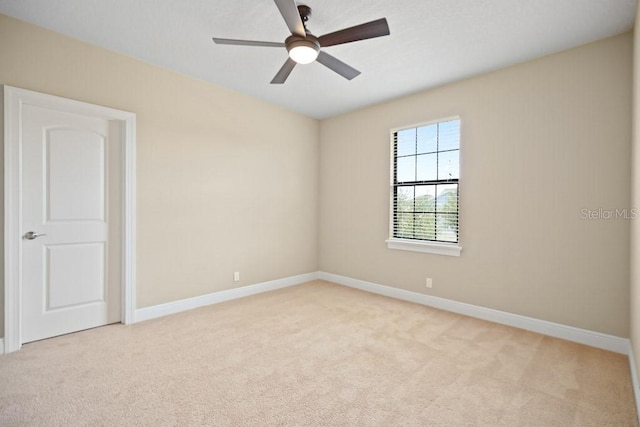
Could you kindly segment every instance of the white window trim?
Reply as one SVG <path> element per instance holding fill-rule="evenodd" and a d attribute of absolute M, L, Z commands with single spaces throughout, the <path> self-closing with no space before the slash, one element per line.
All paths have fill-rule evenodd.
<path fill-rule="evenodd" d="M 410 251 L 449 256 L 454 256 L 459 257 L 463 247 L 459 243 L 449 243 L 397 238 L 393 237 L 393 219 L 394 215 L 393 206 L 393 191 L 390 191 L 389 201 L 389 209 L 390 213 L 389 224 L 389 239 L 385 241 L 388 249 Z M 408 128 L 426 126 L 436 123 L 452 120 L 461 120 L 461 116 L 450 116 L 416 124 L 393 128 L 390 131 L 390 189 L 394 185 L 393 181 L 394 163 L 393 138 L 394 133 Z"/>
<path fill-rule="evenodd" d="M 463 247 L 456 244 L 449 244 L 437 242 L 423 241 L 405 239 L 391 238 L 386 241 L 388 249 L 402 250 L 420 252 L 440 255 L 453 256 L 460 256 Z"/>

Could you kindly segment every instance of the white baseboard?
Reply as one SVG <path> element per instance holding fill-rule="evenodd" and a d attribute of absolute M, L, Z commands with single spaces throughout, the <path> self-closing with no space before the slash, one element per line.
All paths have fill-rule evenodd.
<path fill-rule="evenodd" d="M 139 322 L 252 295 L 296 285 L 319 279 L 354 288 L 390 297 L 420 304 L 464 315 L 535 332 L 623 354 L 630 355 L 630 344 L 628 339 L 560 324 L 451 300 L 342 276 L 324 272 L 314 272 L 213 293 L 205 295 L 139 309 L 135 310 L 135 322 Z"/>
<path fill-rule="evenodd" d="M 5 353 L 4 339 L 0 338 L 0 355 L 6 354 Z"/>
<path fill-rule="evenodd" d="M 134 322 L 140 322 L 205 306 L 219 303 L 260 293 L 296 285 L 318 279 L 318 273 L 314 272 L 266 282 L 223 291 L 216 292 L 209 294 L 138 309 L 135 310 L 135 317 Z"/>
<path fill-rule="evenodd" d="M 640 419 L 640 384 L 638 376 L 638 372 L 637 370 L 633 350 L 630 346 L 629 351 L 629 358 L 630 370 L 635 401 L 636 405 L 637 413 Z"/>
<path fill-rule="evenodd" d="M 630 350 L 629 340 L 624 338 L 578 328 L 519 315 L 442 298 L 373 283 L 324 272 L 318 272 L 317 277 L 323 280 L 366 291 L 386 296 L 416 303 L 452 312 L 510 326 L 535 332 L 627 355 Z"/>

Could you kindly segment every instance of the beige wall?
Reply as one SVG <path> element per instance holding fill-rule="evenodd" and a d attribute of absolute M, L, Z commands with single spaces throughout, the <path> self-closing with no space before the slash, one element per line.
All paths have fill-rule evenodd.
<path fill-rule="evenodd" d="M 632 36 L 628 34 L 517 66 L 319 122 L 244 96 L 52 33 L 0 15 L 0 83 L 136 112 L 138 119 L 138 308 L 273 279 L 320 270 L 424 293 L 425 276 L 434 278 L 433 295 L 625 337 L 629 335 L 629 220 L 581 220 L 581 209 L 616 209 L 629 207 L 631 75 Z M 388 250 L 384 244 L 388 231 L 389 161 L 389 129 L 458 114 L 462 117 L 461 258 Z M 232 271 L 241 271 L 242 282 L 232 283 Z"/>
<path fill-rule="evenodd" d="M 320 270 L 418 292 L 426 292 L 425 277 L 433 277 L 434 287 L 428 293 L 445 298 L 624 337 L 629 337 L 629 220 L 582 220 L 582 209 L 621 209 L 629 207 L 631 77 L 632 37 L 629 33 L 607 40 L 323 121 L 321 126 L 320 207 Z M 389 129 L 456 115 L 461 116 L 461 257 L 450 257 L 386 249 L 389 215 Z"/>
<path fill-rule="evenodd" d="M 317 270 L 317 202 L 319 122 L 251 98 L 56 34 L 0 15 L 0 83 L 135 112 L 137 116 L 137 240 L 137 307 L 142 307 Z M 233 271 L 240 271 L 241 282 L 233 283 Z"/>
<path fill-rule="evenodd" d="M 633 72 L 633 113 L 632 126 L 633 130 L 632 151 L 632 185 L 631 206 L 640 210 L 640 31 L 637 26 L 640 21 L 640 7 L 636 14 L 636 27 L 634 33 Z M 631 225 L 631 295 L 630 300 L 631 322 L 631 345 L 635 361 L 637 372 L 640 372 L 640 222 L 634 220 Z M 640 389 L 634 391 L 640 394 Z"/>

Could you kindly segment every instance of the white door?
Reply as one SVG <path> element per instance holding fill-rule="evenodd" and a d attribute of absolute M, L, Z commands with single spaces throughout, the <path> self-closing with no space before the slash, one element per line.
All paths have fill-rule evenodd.
<path fill-rule="evenodd" d="M 22 215 L 21 222 L 22 280 L 21 305 L 22 343 L 28 342 L 120 321 L 121 259 L 120 144 L 121 130 L 117 123 L 104 118 L 88 116 L 24 104 L 22 108 L 21 135 L 22 155 Z"/>

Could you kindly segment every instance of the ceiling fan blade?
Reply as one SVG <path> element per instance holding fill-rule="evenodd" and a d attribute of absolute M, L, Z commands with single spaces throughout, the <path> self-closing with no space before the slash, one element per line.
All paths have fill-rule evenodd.
<path fill-rule="evenodd" d="M 244 40 L 228 39 L 212 37 L 213 41 L 217 44 L 230 45 L 258 46 L 265 47 L 285 47 L 285 44 L 280 42 L 274 42 L 256 41 Z"/>
<path fill-rule="evenodd" d="M 362 73 L 347 64 L 328 54 L 322 51 L 321 50 L 317 58 L 317 61 L 347 79 L 351 80 Z"/>
<path fill-rule="evenodd" d="M 389 35 L 390 33 L 386 18 L 383 18 L 363 24 L 341 30 L 318 37 L 318 41 L 322 47 L 330 46 L 368 39 L 383 36 Z"/>
<path fill-rule="evenodd" d="M 299 12 L 294 0 L 274 0 L 289 29 L 291 33 L 302 37 L 306 37 L 306 32 Z"/>
<path fill-rule="evenodd" d="M 287 60 L 278 72 L 270 83 L 273 84 L 280 84 L 284 83 L 292 71 L 296 64 L 297 63 L 290 58 L 287 59 Z"/>

